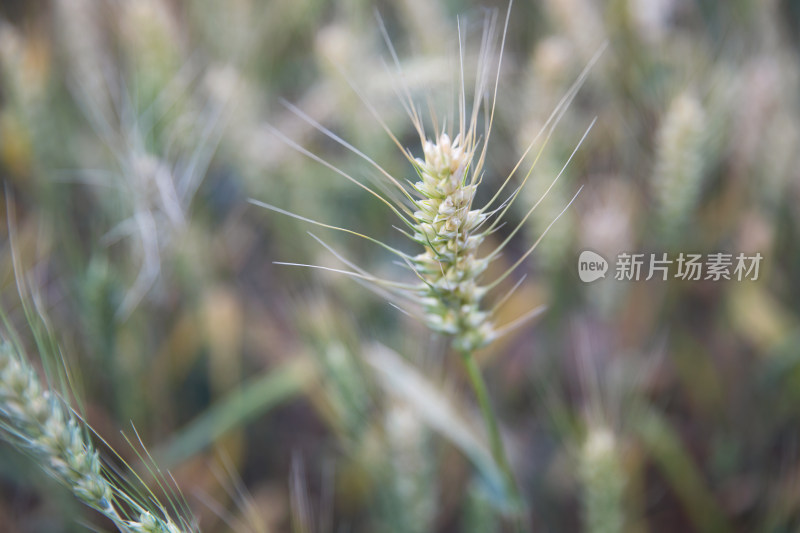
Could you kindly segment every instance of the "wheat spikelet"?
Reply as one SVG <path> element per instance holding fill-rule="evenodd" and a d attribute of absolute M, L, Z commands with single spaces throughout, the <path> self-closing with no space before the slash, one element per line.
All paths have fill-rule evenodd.
<path fill-rule="evenodd" d="M 60 396 L 45 387 L 22 353 L 11 343 L 0 339 L 0 436 L 37 459 L 41 467 L 70 490 L 84 503 L 109 518 L 122 532 L 141 533 L 179 533 L 190 530 L 179 527 L 162 511 L 163 518 L 146 509 L 107 477 L 98 452 L 93 446 L 85 425 Z M 119 500 L 134 509 L 135 519 L 123 515 L 116 505 Z"/>
<path fill-rule="evenodd" d="M 624 524 L 623 504 L 624 476 L 617 449 L 617 440 L 611 430 L 604 426 L 590 427 L 580 452 L 579 472 L 583 487 L 584 524 L 588 533 L 622 533 Z"/>
<path fill-rule="evenodd" d="M 658 135 L 658 151 L 654 184 L 658 205 L 658 213 L 667 237 L 673 237 L 683 230 L 690 221 L 699 199 L 707 168 L 707 122 L 706 113 L 700 101 L 689 92 L 683 92 L 675 98 L 666 114 Z"/>
<path fill-rule="evenodd" d="M 494 331 L 487 312 L 480 310 L 480 299 L 484 292 L 475 280 L 485 271 L 488 261 L 477 257 L 478 248 L 486 236 L 476 231 L 487 216 L 479 210 L 471 209 L 477 185 L 467 182 L 466 173 L 475 151 L 474 139 L 471 132 L 464 140 L 459 134 L 453 141 L 443 132 L 435 142 L 426 141 L 424 147 L 425 160 L 417 159 L 417 170 L 422 180 L 414 185 L 422 197 L 415 201 L 415 240 L 424 244 L 425 251 L 412 259 L 415 269 L 423 278 L 424 284 L 420 288 L 426 321 L 431 329 L 453 336 L 455 348 L 463 350 L 472 350 L 485 344 Z"/>

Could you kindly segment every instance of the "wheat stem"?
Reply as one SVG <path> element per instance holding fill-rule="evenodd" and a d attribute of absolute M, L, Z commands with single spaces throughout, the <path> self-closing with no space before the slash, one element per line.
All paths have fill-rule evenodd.
<path fill-rule="evenodd" d="M 479 367 L 471 351 L 461 351 L 460 354 L 472 388 L 481 411 L 488 436 L 490 448 L 494 460 L 504 475 L 505 488 L 512 501 L 514 509 L 521 514 L 524 504 L 515 478 L 505 451 L 496 416 L 492 407 L 487 387 Z M 517 525 L 517 530 L 522 530 L 522 519 L 520 515 Z"/>

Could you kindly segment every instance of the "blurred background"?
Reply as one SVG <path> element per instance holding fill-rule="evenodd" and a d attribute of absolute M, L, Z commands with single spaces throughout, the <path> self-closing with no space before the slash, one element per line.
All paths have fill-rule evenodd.
<path fill-rule="evenodd" d="M 507 3 L 486 1 L 162 0 L 5 0 L 0 7 L 0 300 L 14 321 L 21 322 L 11 249 L 36 292 L 77 383 L 88 422 L 122 456 L 136 466 L 138 457 L 123 437 L 137 431 L 158 465 L 171 471 L 205 532 L 489 532 L 507 527 L 478 411 L 461 366 L 445 341 L 345 275 L 273 264 L 282 261 L 348 268 L 306 232 L 312 231 L 357 266 L 399 280 L 403 273 L 379 246 L 248 204 L 250 197 L 329 224 L 351 228 L 415 254 L 418 250 L 392 227 L 398 221 L 385 206 L 332 170 L 288 146 L 281 136 L 380 190 L 386 185 L 376 171 L 280 103 L 284 99 L 367 154 L 400 180 L 417 177 L 370 111 L 373 105 L 402 143 L 418 155 L 422 151 L 397 96 L 398 84 L 375 14 L 381 18 L 403 64 L 404 78 L 427 114 L 426 94 L 443 118 L 458 75 L 458 15 L 465 41 L 465 73 L 470 81 L 485 17 L 495 9 L 502 25 Z M 582 192 L 513 277 L 486 300 L 489 307 L 513 288 L 495 317 L 503 325 L 544 303 L 548 309 L 535 323 L 516 329 L 478 354 L 535 531 L 643 532 L 796 531 L 800 525 L 800 205 L 798 86 L 800 4 L 790 0 L 540 0 L 515 3 L 508 27 L 494 125 L 478 204 L 489 199 L 597 51 L 609 43 L 546 144 L 540 136 L 514 185 L 542 149 L 530 180 L 488 246 L 503 241 L 550 185 L 595 117 L 597 122 L 558 181 L 487 275 L 490 280 L 518 260 L 582 186 Z M 5 444 L 0 447 L 0 530 L 10 532 L 66 532 L 110 528 Z M 761 253 L 758 280 L 614 281 L 613 274 L 588 285 L 577 278 L 578 254 L 587 248 L 613 260 L 620 253 Z"/>

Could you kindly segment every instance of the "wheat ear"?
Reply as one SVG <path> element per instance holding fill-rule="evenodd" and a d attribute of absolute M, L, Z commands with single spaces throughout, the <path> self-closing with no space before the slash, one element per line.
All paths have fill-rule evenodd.
<path fill-rule="evenodd" d="M 70 490 L 84 503 L 107 517 L 124 533 L 181 533 L 189 530 L 178 527 L 161 509 L 162 517 L 146 509 L 109 480 L 97 451 L 92 443 L 86 426 L 63 399 L 43 385 L 38 375 L 27 359 L 14 344 L 0 339 L 0 436 L 35 458 L 46 471 Z M 125 513 L 118 511 L 117 501 L 122 501 L 135 512 Z"/>
<path fill-rule="evenodd" d="M 580 451 L 579 472 L 583 487 L 583 500 L 584 522 L 587 533 L 621 533 L 624 529 L 623 493 L 624 489 L 624 474 L 618 452 L 618 443 L 612 431 L 605 426 L 591 427 Z"/>
<path fill-rule="evenodd" d="M 422 157 L 416 157 L 401 142 L 354 83 L 347 79 L 369 111 L 414 168 L 419 179 L 408 188 L 370 157 L 290 103 L 284 102 L 288 110 L 361 159 L 387 179 L 392 188 L 382 195 L 337 166 L 305 148 L 273 127 L 269 130 L 291 147 L 353 183 L 386 205 L 403 223 L 399 230 L 424 249 L 421 253 L 410 255 L 368 235 L 308 218 L 256 200 L 251 203 L 323 228 L 339 231 L 370 241 L 395 254 L 419 281 L 412 283 L 383 279 L 370 273 L 342 256 L 316 236 L 311 235 L 350 269 L 343 270 L 317 265 L 277 262 L 284 265 L 316 268 L 348 275 L 389 299 L 399 310 L 421 319 L 430 329 L 445 334 L 461 357 L 484 419 L 493 458 L 504 474 L 506 494 L 515 513 L 521 517 L 524 504 L 505 451 L 486 385 L 473 353 L 536 316 L 543 310 L 538 307 L 507 324 L 497 327 L 492 320 L 493 311 L 482 309 L 481 299 L 512 274 L 534 250 L 550 228 L 570 205 L 571 201 L 518 260 L 492 281 L 482 285 L 481 278 L 489 264 L 497 258 L 564 172 L 563 168 L 537 202 L 503 241 L 487 254 L 479 255 L 479 247 L 502 223 L 502 219 L 519 196 L 553 131 L 604 48 L 600 49 L 561 100 L 542 128 L 543 143 L 520 183 L 508 196 L 503 192 L 523 165 L 539 139 L 534 139 L 488 202 L 479 208 L 473 209 L 476 191 L 482 180 L 495 112 L 502 59 L 512 6 L 509 2 L 502 33 L 498 40 L 496 11 L 485 18 L 471 104 L 467 99 L 461 24 L 458 25 L 460 77 L 457 118 L 440 124 L 432 110 L 433 134 L 429 131 L 404 76 L 400 62 L 382 20 L 378 17 L 379 26 L 397 71 L 397 93 L 422 145 Z M 499 39 L 496 69 L 492 64 Z M 592 122 L 578 145 L 582 143 L 592 126 Z"/>

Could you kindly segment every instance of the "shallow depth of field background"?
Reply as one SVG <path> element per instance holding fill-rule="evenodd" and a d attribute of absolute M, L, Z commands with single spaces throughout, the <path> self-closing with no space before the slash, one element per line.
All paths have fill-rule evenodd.
<path fill-rule="evenodd" d="M 170 469 L 205 531 L 486 532 L 501 528 L 497 507 L 468 448 L 483 446 L 482 425 L 457 357 L 422 325 L 344 275 L 276 265 L 277 260 L 347 268 L 306 232 L 314 233 L 360 267 L 393 278 L 407 276 L 380 247 L 250 205 L 250 197 L 329 224 L 344 226 L 416 252 L 392 226 L 398 222 L 385 206 L 340 176 L 287 146 L 271 128 L 365 182 L 381 187 L 378 173 L 280 105 L 283 98 L 340 135 L 402 180 L 417 177 L 346 80 L 351 78 L 406 146 L 421 151 L 395 94 L 398 86 L 374 13 L 379 11 L 403 63 L 406 80 L 424 105 L 424 88 L 444 117 L 457 65 L 456 14 L 467 38 L 467 78 L 486 8 L 505 13 L 504 2 L 258 0 L 135 1 L 54 0 L 0 3 L 0 301 L 22 329 L 9 237 L 74 374 L 88 421 L 124 458 L 138 462 L 120 431 L 132 438 L 134 426 L 158 464 Z M 556 185 L 488 276 L 514 263 L 583 185 L 580 196 L 513 278 L 487 300 L 488 305 L 528 274 L 496 316 L 501 325 L 544 303 L 549 309 L 537 321 L 492 344 L 479 355 L 536 531 L 590 531 L 583 515 L 589 492 L 622 489 L 626 532 L 795 531 L 800 525 L 800 135 L 798 74 L 800 9 L 792 0 L 607 0 L 542 0 L 514 4 L 481 199 L 488 199 L 597 49 L 609 43 L 546 147 L 525 190 L 493 241 L 500 242 L 546 189 L 596 115 L 597 123 Z M 612 259 L 619 253 L 762 253 L 758 281 L 657 281 L 580 283 L 576 257 L 586 248 Z M 0 530 L 10 532 L 81 532 L 85 521 L 109 527 L 53 484 L 24 456 L 0 445 Z M 609 431 L 619 462 L 612 478 L 595 479 L 582 468 L 581 450 L 593 431 Z M 434 425 L 424 413 L 444 409 L 449 415 Z"/>

